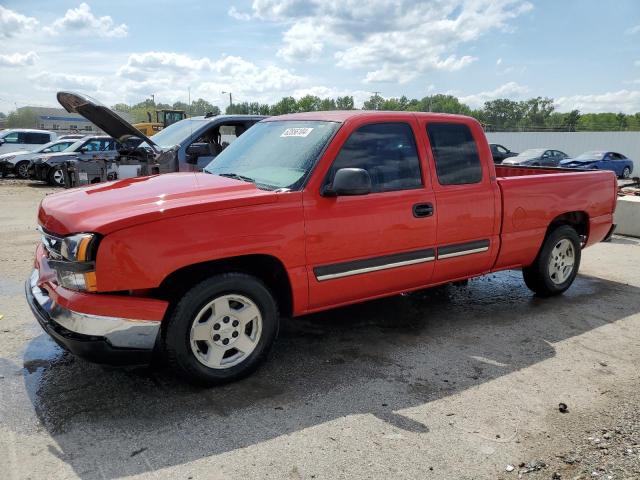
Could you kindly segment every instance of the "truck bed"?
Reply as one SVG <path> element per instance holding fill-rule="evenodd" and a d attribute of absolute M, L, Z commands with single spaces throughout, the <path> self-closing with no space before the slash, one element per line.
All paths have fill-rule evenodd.
<path fill-rule="evenodd" d="M 497 182 L 502 194 L 502 214 L 501 247 L 494 269 L 497 270 L 520 265 L 528 265 L 532 263 L 551 223 L 561 221 L 569 215 L 587 219 L 588 229 L 582 233 L 585 237 L 585 246 L 601 241 L 608 233 L 612 220 L 616 199 L 617 181 L 614 172 L 589 170 L 578 170 L 555 168 L 507 166 L 496 165 Z"/>

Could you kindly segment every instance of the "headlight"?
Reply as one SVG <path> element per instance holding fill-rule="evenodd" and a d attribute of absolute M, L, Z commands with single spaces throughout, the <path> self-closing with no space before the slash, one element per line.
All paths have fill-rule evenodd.
<path fill-rule="evenodd" d="M 11 155 L 0 159 L 0 161 L 6 161 L 8 162 L 13 160 L 16 156 L 17 155 Z"/>
<path fill-rule="evenodd" d="M 43 243 L 49 254 L 49 265 L 56 271 L 58 280 L 61 286 L 78 291 L 96 291 L 95 256 L 97 248 L 98 237 L 90 233 L 83 233 L 62 237 L 57 237 L 43 232 Z"/>

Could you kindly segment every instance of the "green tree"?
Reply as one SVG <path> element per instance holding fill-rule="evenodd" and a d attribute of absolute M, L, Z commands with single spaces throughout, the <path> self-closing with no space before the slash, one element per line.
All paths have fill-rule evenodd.
<path fill-rule="evenodd" d="M 341 110 L 350 110 L 354 109 L 354 100 L 352 96 L 345 96 L 341 97 L 338 97 L 335 102 L 336 104 L 336 109 Z"/>
<path fill-rule="evenodd" d="M 201 98 L 192 102 L 191 107 L 191 116 L 198 116 L 205 115 L 208 113 L 212 113 L 216 115 L 220 114 L 220 110 L 219 107 L 213 105 L 209 102 Z"/>
<path fill-rule="evenodd" d="M 366 110 L 382 110 L 382 105 L 384 104 L 384 100 L 381 96 L 376 93 L 369 98 L 369 100 L 365 101 L 363 105 L 363 109 Z"/>
<path fill-rule="evenodd" d="M 12 128 L 33 128 L 37 127 L 38 123 L 38 117 L 34 111 L 27 107 L 22 107 L 8 114 L 7 121 L 7 127 Z"/>
<path fill-rule="evenodd" d="M 321 99 L 319 97 L 311 95 L 306 95 L 297 101 L 297 112 L 303 112 L 316 111 L 320 110 Z"/>
<path fill-rule="evenodd" d="M 288 96 L 290 97 L 285 97 L 275 104 L 271 106 L 270 113 L 272 115 L 280 115 L 297 112 L 297 103 L 294 97 Z"/>

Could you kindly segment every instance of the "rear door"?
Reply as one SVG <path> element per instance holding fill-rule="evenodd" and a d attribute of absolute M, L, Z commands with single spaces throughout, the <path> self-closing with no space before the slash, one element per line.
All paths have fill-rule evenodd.
<path fill-rule="evenodd" d="M 371 123 L 365 119 L 354 120 L 348 137 L 343 139 L 334 157 L 323 163 L 325 171 L 319 175 L 323 182 L 305 190 L 304 201 L 310 309 L 338 304 L 428 284 L 432 276 L 436 233 L 436 217 L 432 208 L 435 200 L 428 173 L 424 166 L 424 145 L 416 141 L 417 123 L 413 116 L 407 116 L 408 120 L 398 121 L 397 115 L 385 120 L 384 116 Z M 322 195 L 322 187 L 331 183 L 336 171 L 341 168 L 362 168 L 368 172 L 372 181 L 372 192 L 366 195 L 329 197 Z"/>
<path fill-rule="evenodd" d="M 495 177 L 491 176 L 489 149 L 479 149 L 478 145 L 484 145 L 484 135 L 479 124 L 462 121 L 423 121 L 422 126 L 427 133 L 429 156 L 433 171 L 432 184 L 436 202 L 435 209 L 438 219 L 437 246 L 437 257 L 432 282 L 436 283 L 488 272 L 499 249 L 499 191 Z"/>

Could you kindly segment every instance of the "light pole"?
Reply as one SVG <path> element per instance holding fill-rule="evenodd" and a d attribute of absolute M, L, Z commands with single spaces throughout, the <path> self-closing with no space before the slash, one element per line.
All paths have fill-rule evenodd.
<path fill-rule="evenodd" d="M 232 102 L 232 92 L 221 91 L 222 94 L 227 94 L 228 92 L 229 98 L 229 108 L 231 114 Z"/>

